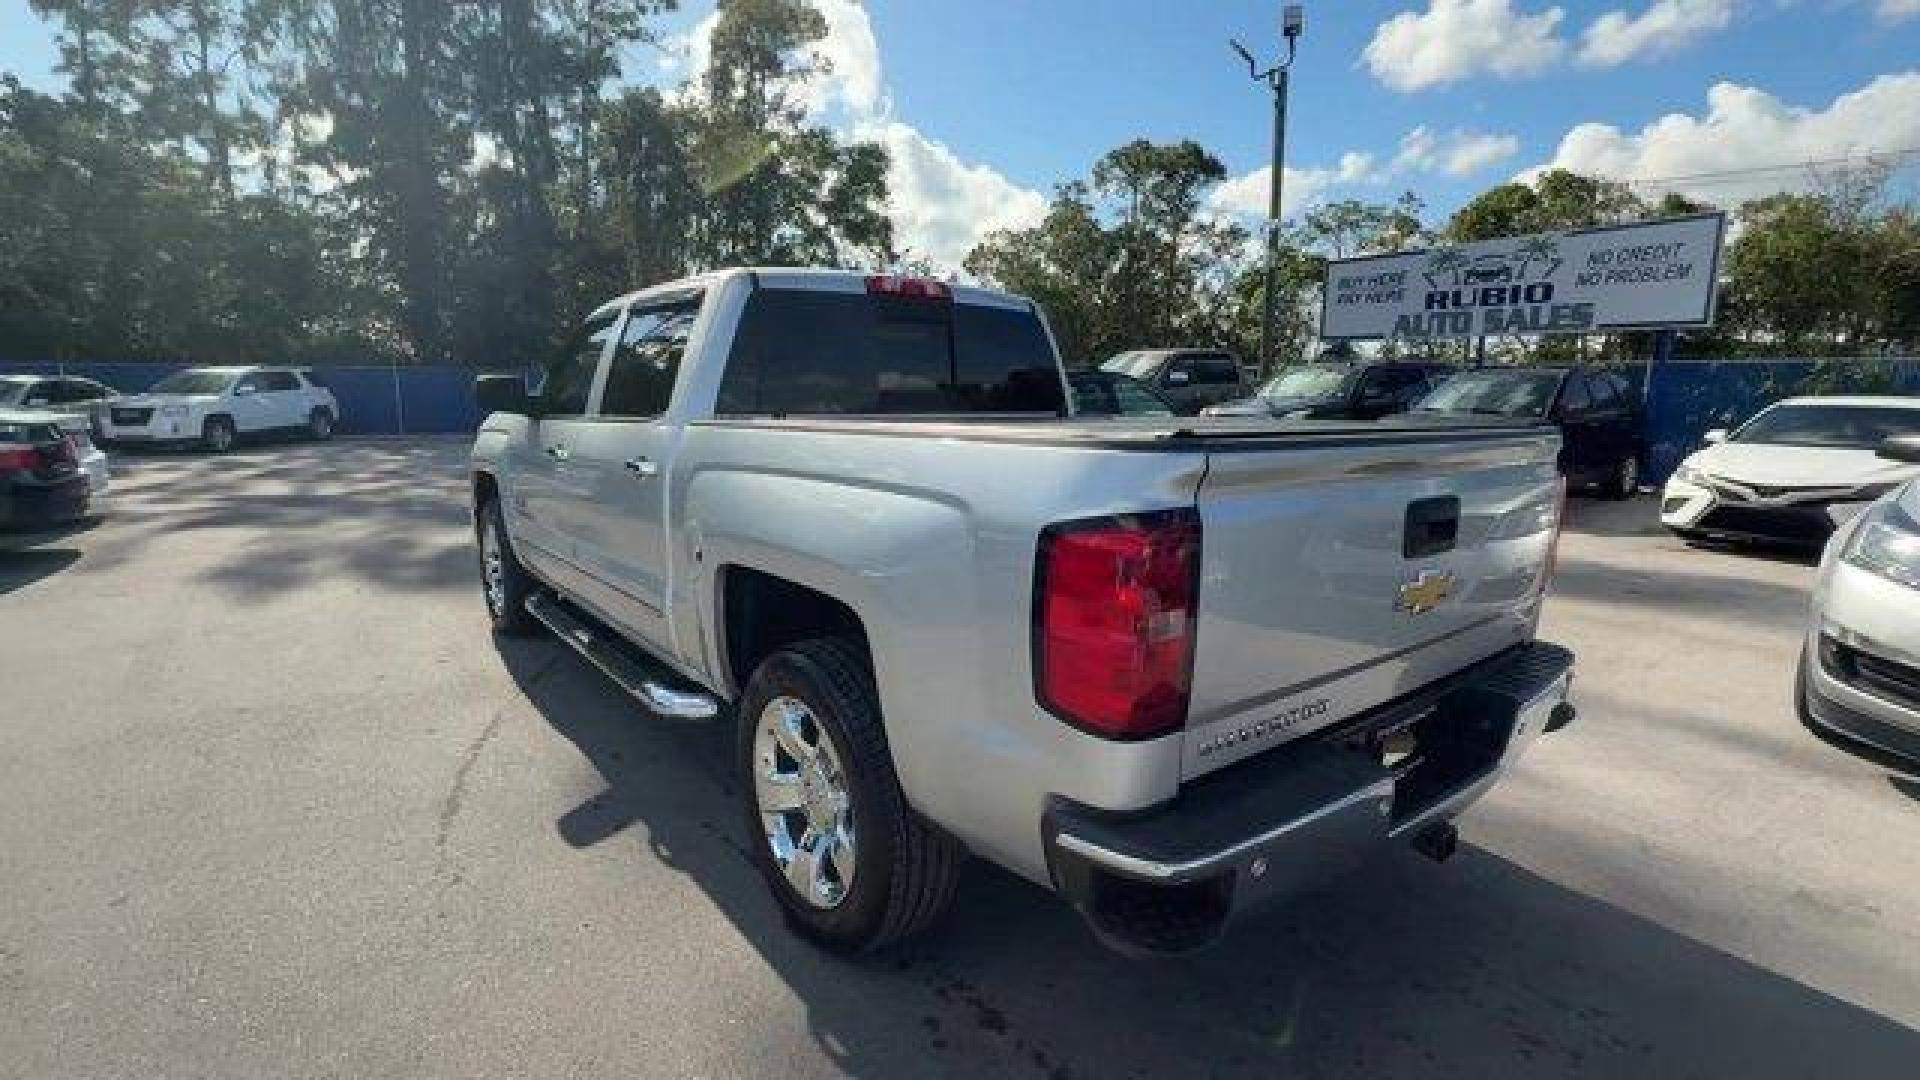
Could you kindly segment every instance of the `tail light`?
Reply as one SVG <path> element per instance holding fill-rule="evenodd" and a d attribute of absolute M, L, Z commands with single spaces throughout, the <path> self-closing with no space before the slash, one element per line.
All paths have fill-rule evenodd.
<path fill-rule="evenodd" d="M 67 437 L 63 436 L 53 441 L 42 445 L 13 447 L 0 450 L 0 469 L 40 472 L 61 470 L 63 466 L 72 466 L 78 462 Z"/>
<path fill-rule="evenodd" d="M 1183 727 L 1188 709 L 1197 603 L 1202 528 L 1196 511 L 1183 509 L 1054 525 L 1043 532 L 1038 549 L 1034 638 L 1036 695 L 1042 706 L 1069 724 L 1102 737 L 1124 740 L 1149 739 Z"/>
<path fill-rule="evenodd" d="M 866 277 L 865 283 L 868 295 L 884 295 L 907 299 L 915 299 L 939 302 L 950 302 L 953 298 L 952 289 L 943 282 L 926 278 L 907 277 L 895 275 L 878 275 Z"/>

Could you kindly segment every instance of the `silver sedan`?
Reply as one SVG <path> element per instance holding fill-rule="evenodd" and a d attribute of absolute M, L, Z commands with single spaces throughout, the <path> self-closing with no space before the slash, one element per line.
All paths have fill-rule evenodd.
<path fill-rule="evenodd" d="M 1813 728 L 1920 763 L 1920 480 L 1915 480 L 1878 501 L 1836 530 L 1826 547 L 1816 585 L 1797 689 L 1801 717 Z M 1891 440 L 1883 453 L 1904 460 L 1920 460 L 1920 439 Z"/>

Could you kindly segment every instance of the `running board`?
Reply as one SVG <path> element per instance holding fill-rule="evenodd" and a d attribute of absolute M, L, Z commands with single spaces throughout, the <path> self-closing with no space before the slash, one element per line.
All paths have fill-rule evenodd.
<path fill-rule="evenodd" d="M 640 654 L 608 631 L 593 624 L 560 598 L 541 591 L 526 599 L 526 610 L 657 716 L 680 719 L 707 720 L 719 715 L 720 703 L 713 695 L 686 687 L 685 680 L 668 672 L 664 665 Z"/>

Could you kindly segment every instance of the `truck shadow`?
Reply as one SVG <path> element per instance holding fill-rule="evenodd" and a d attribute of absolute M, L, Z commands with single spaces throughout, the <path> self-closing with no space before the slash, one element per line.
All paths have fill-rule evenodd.
<path fill-rule="evenodd" d="M 1470 844 L 1444 867 L 1404 852 L 1383 857 L 1332 887 L 1248 920 L 1219 948 L 1193 957 L 1156 961 L 1126 960 L 1099 947 L 1066 907 L 1038 888 L 981 863 L 970 865 L 952 910 L 929 934 L 895 953 L 854 961 L 827 956 L 791 935 L 747 857 L 748 832 L 728 770 L 731 725 L 677 726 L 649 720 L 590 668 L 549 640 L 501 641 L 505 666 L 535 708 L 598 772 L 605 789 L 558 817 L 557 841 L 584 848 L 644 830 L 647 854 L 689 876 L 808 1010 L 812 1047 L 787 1044 L 775 1030 L 743 1035 L 763 1041 L 761 1061 L 799 1063 L 814 1055 L 853 1075 L 1231 1076 L 1902 1075 L 1920 1058 L 1920 1033 L 1554 883 Z"/>

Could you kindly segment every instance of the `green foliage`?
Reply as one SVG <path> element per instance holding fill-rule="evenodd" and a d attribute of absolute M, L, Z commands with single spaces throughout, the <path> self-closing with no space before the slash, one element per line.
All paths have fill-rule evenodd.
<path fill-rule="evenodd" d="M 16 357 L 141 357 L 521 363 L 538 359 L 582 312 L 627 289 L 730 263 L 896 266 L 885 149 L 810 124 L 805 106 L 827 24 L 812 0 L 720 0 L 707 69 L 680 91 L 609 90 L 623 51 L 656 40 L 653 21 L 676 0 L 169 0 L 29 0 L 56 31 L 70 93 L 53 98 L 0 76 L 0 353 Z M 1087 363 L 1135 346 L 1221 344 L 1253 359 L 1265 310 L 1265 249 L 1242 224 L 1207 209 L 1226 169 L 1198 143 L 1135 139 L 1101 157 L 1083 181 L 1061 185 L 1040 224 L 990 235 L 964 260 L 969 273 L 1042 302 L 1070 363 Z M 1719 326 L 1685 335 L 1689 353 L 1878 354 L 1920 346 L 1920 214 L 1885 198 L 1885 174 L 1869 170 L 1736 208 L 1740 228 L 1724 262 Z M 1412 192 L 1389 204 L 1344 199 L 1311 207 L 1275 236 L 1275 339 L 1281 360 L 1312 357 L 1326 259 L 1702 211 L 1707 207 L 1671 192 L 1649 205 L 1616 181 L 1552 170 L 1482 192 L 1433 233 Z M 1647 351 L 1647 334 L 1493 344 L 1538 358 Z"/>
<path fill-rule="evenodd" d="M 884 265 L 894 254 L 885 151 L 806 124 L 802 90 L 825 64 L 811 53 L 826 24 L 807 0 L 723 0 L 703 81 L 672 99 L 650 89 L 602 99 L 623 48 L 655 39 L 650 21 L 673 0 L 503 0 L 485 5 L 399 0 L 34 0 L 34 8 L 56 25 L 72 94 L 59 99 L 0 83 L 0 333 L 10 356 L 168 355 L 208 360 L 283 357 L 501 364 L 537 360 L 582 311 L 628 289 L 727 263 Z"/>
<path fill-rule="evenodd" d="M 1241 305 L 1239 274 L 1248 237 L 1243 227 L 1201 213 L 1206 197 L 1226 175 L 1220 162 L 1195 143 L 1155 144 L 1137 139 L 1108 153 L 1094 166 L 1089 182 L 1061 186 L 1043 222 L 1031 228 L 992 233 L 967 256 L 966 269 L 979 278 L 1036 298 L 1047 311 L 1064 356 L 1071 365 L 1095 364 L 1117 351 L 1154 345 L 1219 344 L 1245 348 L 1232 334 L 1236 309 Z"/>

